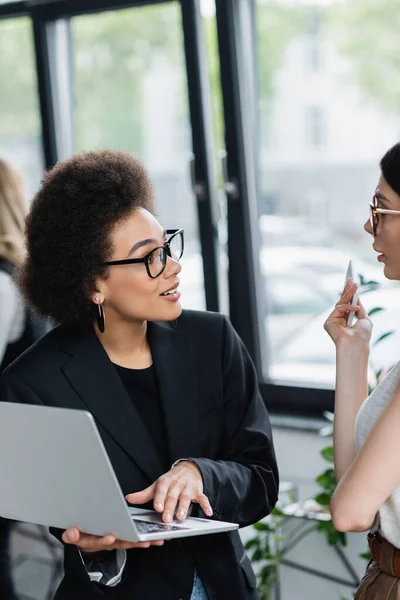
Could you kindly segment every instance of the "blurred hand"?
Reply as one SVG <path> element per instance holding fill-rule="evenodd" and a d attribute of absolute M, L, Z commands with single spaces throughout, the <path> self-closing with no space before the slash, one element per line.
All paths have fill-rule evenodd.
<path fill-rule="evenodd" d="M 342 295 L 332 312 L 324 323 L 324 328 L 328 333 L 336 345 L 346 340 L 356 343 L 360 341 L 365 343 L 369 343 L 372 331 L 372 323 L 367 314 L 360 300 L 358 300 L 358 306 L 351 306 L 350 303 L 357 289 L 358 285 L 349 279 L 345 287 Z M 358 320 L 351 326 L 347 326 L 347 316 L 349 311 L 355 312 Z"/>
<path fill-rule="evenodd" d="M 164 540 L 140 542 L 135 543 L 118 540 L 113 535 L 109 535 L 102 537 L 86 534 L 82 532 L 77 528 L 70 528 L 63 533 L 62 538 L 65 544 L 70 544 L 76 546 L 85 552 L 97 552 L 106 550 L 110 550 L 122 549 L 127 550 L 133 548 L 147 548 L 151 546 L 161 546 L 164 544 Z"/>
<path fill-rule="evenodd" d="M 213 513 L 210 503 L 207 497 L 203 492 L 203 482 L 200 470 L 195 464 L 189 461 L 182 461 L 159 478 L 150 486 L 142 491 L 130 494 L 126 496 L 127 501 L 133 504 L 144 504 L 153 500 L 154 509 L 158 512 L 162 513 L 162 520 L 167 523 L 172 522 L 177 508 L 177 518 L 182 521 L 186 518 L 191 502 L 195 502 L 199 504 L 206 515 L 211 517 Z"/>

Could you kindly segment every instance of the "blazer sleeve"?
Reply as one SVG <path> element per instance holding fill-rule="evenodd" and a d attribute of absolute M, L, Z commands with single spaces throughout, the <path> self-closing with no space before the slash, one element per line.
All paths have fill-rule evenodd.
<path fill-rule="evenodd" d="M 71 570 L 73 570 L 80 579 L 87 583 L 91 582 L 109 587 L 114 587 L 120 583 L 123 578 L 123 574 L 126 562 L 126 552 L 117 550 L 82 555 L 78 547 L 72 545 L 64 544 L 61 537 L 63 532 L 61 529 L 50 527 L 50 533 L 63 544 L 65 553 L 64 560 Z M 44 406 L 44 403 L 29 385 L 22 379 L 11 373 L 6 369 L 2 375 L 0 382 L 0 397 L 1 401 L 40 405 Z"/>
<path fill-rule="evenodd" d="M 252 524 L 270 513 L 277 501 L 279 480 L 271 429 L 268 413 L 260 393 L 255 368 L 247 351 L 228 319 L 224 315 L 222 359 L 224 415 L 222 455 L 220 460 L 190 457 L 198 466 L 202 474 L 204 486 L 204 492 L 208 497 L 214 512 L 214 518 L 238 523 L 241 527 Z"/>

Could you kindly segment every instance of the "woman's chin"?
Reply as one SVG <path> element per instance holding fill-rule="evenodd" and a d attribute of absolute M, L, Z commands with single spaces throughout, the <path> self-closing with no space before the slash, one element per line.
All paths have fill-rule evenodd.
<path fill-rule="evenodd" d="M 154 320 L 161 321 L 172 321 L 178 318 L 181 314 L 183 309 L 181 304 L 179 300 L 170 305 L 168 309 L 164 309 L 158 318 Z"/>
<path fill-rule="evenodd" d="M 384 270 L 384 276 L 389 280 L 400 280 L 400 264 L 397 269 L 393 269 L 390 265 L 386 264 L 385 263 Z"/>

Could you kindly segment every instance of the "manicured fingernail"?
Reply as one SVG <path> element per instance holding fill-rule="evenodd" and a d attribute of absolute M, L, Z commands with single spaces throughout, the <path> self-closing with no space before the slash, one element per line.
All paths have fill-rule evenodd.
<path fill-rule="evenodd" d="M 156 510 L 163 510 L 163 506 L 162 504 L 158 502 L 158 504 L 157 502 L 154 506 Z"/>
<path fill-rule="evenodd" d="M 67 533 L 67 537 L 72 541 L 74 541 L 76 538 L 76 532 L 73 530 L 69 530 Z"/>
<path fill-rule="evenodd" d="M 213 511 L 211 507 L 210 506 L 207 510 L 207 514 L 210 516 L 214 515 L 213 514 Z"/>
<path fill-rule="evenodd" d="M 166 522 L 170 522 L 172 521 L 172 517 L 170 513 L 165 513 L 164 517 L 164 521 Z"/>
<path fill-rule="evenodd" d="M 186 513 L 186 511 L 182 509 L 178 511 L 177 515 L 179 515 L 181 517 L 185 517 Z"/>

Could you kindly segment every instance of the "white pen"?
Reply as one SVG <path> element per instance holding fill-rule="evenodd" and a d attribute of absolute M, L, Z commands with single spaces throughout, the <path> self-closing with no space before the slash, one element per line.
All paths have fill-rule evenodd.
<path fill-rule="evenodd" d="M 345 282 L 345 286 L 350 278 L 354 283 L 355 281 L 353 270 L 352 260 L 350 260 L 349 263 L 346 274 Z M 351 327 L 354 317 L 355 313 L 353 311 L 349 311 L 347 318 L 347 325 Z M 356 292 L 353 296 L 352 300 L 349 304 L 353 306 L 357 306 L 358 304 L 358 292 Z"/>

